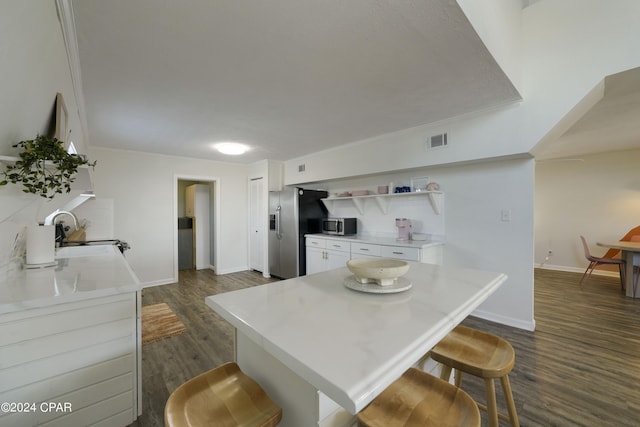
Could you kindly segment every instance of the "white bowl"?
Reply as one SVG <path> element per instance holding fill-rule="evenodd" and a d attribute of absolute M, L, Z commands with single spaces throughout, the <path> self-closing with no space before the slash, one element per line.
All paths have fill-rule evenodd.
<path fill-rule="evenodd" d="M 347 267 L 355 276 L 357 281 L 361 283 L 375 283 L 382 286 L 392 285 L 398 277 L 403 276 L 409 269 L 409 264 L 405 261 L 400 260 L 383 258 L 375 259 L 366 258 L 364 259 L 354 259 L 347 262 Z"/>

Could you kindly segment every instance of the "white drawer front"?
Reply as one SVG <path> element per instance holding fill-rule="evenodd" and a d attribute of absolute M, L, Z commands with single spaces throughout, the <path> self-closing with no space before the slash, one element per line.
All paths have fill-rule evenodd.
<path fill-rule="evenodd" d="M 346 242 L 328 239 L 326 242 L 326 249 L 331 250 L 333 250 L 345 252 L 350 252 L 350 242 Z"/>
<path fill-rule="evenodd" d="M 379 257 L 381 252 L 380 245 L 362 243 L 352 242 L 351 245 L 351 254 L 359 254 L 377 257 Z"/>
<path fill-rule="evenodd" d="M 306 237 L 306 241 L 305 245 L 309 247 L 324 248 L 326 247 L 326 243 L 327 241 L 328 240 L 319 238 L 311 237 Z"/>
<path fill-rule="evenodd" d="M 420 249 L 416 248 L 411 248 L 395 246 L 381 246 L 381 256 L 387 258 L 393 258 L 406 260 L 413 261 L 420 261 Z"/>

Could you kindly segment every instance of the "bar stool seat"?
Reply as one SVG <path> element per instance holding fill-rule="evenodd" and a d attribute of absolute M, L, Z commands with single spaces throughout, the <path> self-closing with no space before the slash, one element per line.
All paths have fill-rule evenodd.
<path fill-rule="evenodd" d="M 416 426 L 427 427 L 431 426 L 444 427 L 479 427 L 481 420 L 478 407 L 470 396 L 460 389 L 446 382 L 423 371 L 411 367 L 397 380 L 388 387 L 357 415 L 358 427 L 385 427 Z"/>
<path fill-rule="evenodd" d="M 459 325 L 435 346 L 430 353 L 431 358 L 443 365 L 441 379 L 449 381 L 452 368 L 456 370 L 455 381 L 456 386 L 460 387 L 462 379 L 462 372 L 484 379 L 487 405 L 477 404 L 481 408 L 486 410 L 489 416 L 489 426 L 498 427 L 498 418 L 509 420 L 513 427 L 519 427 L 519 423 L 508 375 L 515 365 L 515 353 L 510 343 L 503 339 L 494 335 L 464 326 Z M 508 410 L 509 416 L 497 412 L 496 396 L 494 378 L 500 378 Z"/>
<path fill-rule="evenodd" d="M 219 366 L 192 379 L 179 386 L 170 396 L 165 406 L 165 425 L 171 427 L 220 426 L 229 427 L 234 426 L 269 427 L 276 426 L 282 418 L 282 409 L 273 402 L 259 385 L 251 378 L 242 372 L 236 363 L 229 362 Z"/>

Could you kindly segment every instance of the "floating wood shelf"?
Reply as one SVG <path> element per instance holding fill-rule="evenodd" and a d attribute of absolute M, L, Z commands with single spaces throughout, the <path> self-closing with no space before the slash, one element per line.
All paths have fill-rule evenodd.
<path fill-rule="evenodd" d="M 329 211 L 333 210 L 334 203 L 342 201 L 351 201 L 362 215 L 364 214 L 366 200 L 375 200 L 382 213 L 386 214 L 391 200 L 399 198 L 414 197 L 427 197 L 435 214 L 440 214 L 443 195 L 443 193 L 439 191 L 425 191 L 423 192 L 393 193 L 394 194 L 379 194 L 358 196 L 338 197 L 331 197 L 321 199 Z"/>

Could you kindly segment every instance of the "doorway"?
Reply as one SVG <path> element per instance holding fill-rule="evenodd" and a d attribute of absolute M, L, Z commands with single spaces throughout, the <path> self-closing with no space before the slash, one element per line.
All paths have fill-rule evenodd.
<path fill-rule="evenodd" d="M 219 229 L 217 218 L 219 218 L 219 195 L 218 180 L 213 177 L 175 175 L 174 180 L 174 280 L 178 281 L 178 271 L 185 269 L 209 269 L 216 270 Z M 193 206 L 189 207 L 189 187 L 191 187 L 191 194 L 200 193 L 198 199 L 201 206 L 206 199 L 205 206 L 198 207 L 198 213 L 193 212 Z M 203 200 L 202 195 L 206 196 Z"/>

